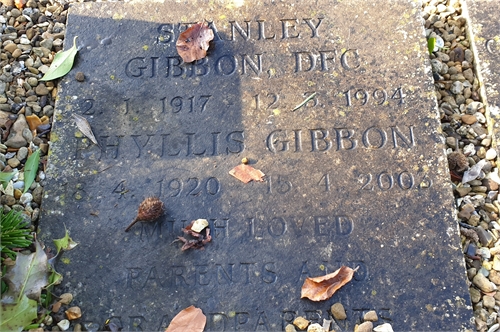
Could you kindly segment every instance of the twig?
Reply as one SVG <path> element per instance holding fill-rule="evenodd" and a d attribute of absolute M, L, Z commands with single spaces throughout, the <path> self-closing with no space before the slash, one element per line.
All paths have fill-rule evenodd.
<path fill-rule="evenodd" d="M 315 92 L 308 97 L 301 103 L 298 105 L 293 109 L 292 108 L 292 112 L 295 111 L 305 105 L 305 104 L 316 96 L 316 92 Z"/>

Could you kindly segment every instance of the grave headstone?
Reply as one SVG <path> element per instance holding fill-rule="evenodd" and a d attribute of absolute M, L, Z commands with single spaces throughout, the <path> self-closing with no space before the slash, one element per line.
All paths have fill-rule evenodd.
<path fill-rule="evenodd" d="M 71 291 L 82 310 L 84 324 L 103 324 L 108 319 L 127 330 L 159 330 L 165 328 L 179 311 L 194 304 L 207 315 L 207 331 L 281 330 L 298 316 L 320 323 L 331 317 L 330 306 L 340 301 L 347 310 L 347 319 L 335 321 L 339 329 L 352 330 L 366 311 L 376 310 L 379 320 L 374 325 L 390 322 L 395 330 L 458 330 L 470 327 L 471 309 L 457 224 L 452 215 L 453 200 L 442 140 L 419 4 L 414 1 L 318 1 L 307 5 L 299 1 L 243 1 L 185 2 L 164 1 L 127 3 L 83 3 L 70 6 L 65 49 L 70 47 L 76 35 L 79 51 L 73 70 L 60 82 L 41 223 L 44 242 L 64 236 L 65 226 L 79 246 L 62 256 L 55 268 L 65 276 L 59 292 Z M 351 281 L 328 300 L 317 302 L 299 298 L 304 278 L 329 274 L 344 265 L 358 269 Z M 193 63 L 183 63 L 176 52 L 175 41 L 189 24 L 206 21 L 215 34 L 206 58 Z M 181 251 L 182 228 L 198 218 L 208 219 L 213 239 L 200 250 Z M 127 234 L 124 230 L 136 215 L 139 204 L 148 196 L 158 196 L 166 205 L 166 213 L 155 222 L 136 224 Z M 246 157 L 251 166 L 265 173 L 265 181 L 245 184 L 228 173 Z M 94 144 L 76 128 L 72 113 L 87 118 L 99 145 Z"/>
<path fill-rule="evenodd" d="M 494 142 L 500 142 L 500 96 L 499 92 L 500 76 L 500 23 L 498 20 L 497 14 L 500 7 L 498 1 L 490 0 L 467 0 L 465 3 L 465 13 L 468 17 L 470 21 L 468 34 L 476 57 L 478 59 L 477 70 L 481 86 L 482 99 L 487 101 L 487 109 L 491 119 L 493 120 L 489 125 L 494 137 Z M 497 154 L 500 154 L 500 150 L 496 146 Z"/>

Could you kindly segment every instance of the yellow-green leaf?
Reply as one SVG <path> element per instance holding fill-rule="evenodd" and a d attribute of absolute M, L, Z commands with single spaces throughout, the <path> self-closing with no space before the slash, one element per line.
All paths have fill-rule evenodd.
<path fill-rule="evenodd" d="M 76 46 L 76 42 L 77 36 L 74 36 L 74 43 L 73 47 L 65 51 L 56 54 L 49 69 L 41 79 L 42 81 L 46 81 L 55 79 L 61 77 L 65 75 L 72 69 L 75 57 L 78 51 Z"/>
<path fill-rule="evenodd" d="M 0 182 L 3 186 L 5 189 L 7 186 L 9 181 L 13 178 L 14 174 L 14 172 L 0 172 Z"/>
<path fill-rule="evenodd" d="M 35 178 L 37 173 L 39 164 L 40 156 L 40 149 L 38 149 L 38 150 L 31 154 L 28 158 L 25 164 L 24 171 L 24 180 L 25 182 L 24 193 L 29 189 Z"/>
<path fill-rule="evenodd" d="M 37 318 L 37 301 L 29 299 L 26 295 L 22 295 L 18 303 L 14 304 L 1 304 L 0 315 L 2 318 L 0 324 L 0 331 L 17 331 L 21 332 L 25 326 L 31 324 L 33 320 Z"/>
<path fill-rule="evenodd" d="M 435 47 L 435 44 L 436 38 L 433 37 L 428 39 L 428 50 L 430 54 L 432 53 Z"/>
<path fill-rule="evenodd" d="M 67 229 L 64 237 L 60 239 L 53 240 L 57 250 L 57 255 L 62 250 L 63 250 L 67 251 L 72 249 L 78 245 L 78 243 L 74 242 L 69 235 L 69 233 Z"/>

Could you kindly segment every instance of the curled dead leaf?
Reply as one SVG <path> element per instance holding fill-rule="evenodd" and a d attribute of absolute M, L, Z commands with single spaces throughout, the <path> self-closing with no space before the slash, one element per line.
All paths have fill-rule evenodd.
<path fill-rule="evenodd" d="M 263 177 L 266 175 L 261 171 L 256 169 L 248 165 L 244 164 L 240 164 L 229 171 L 229 174 L 233 176 L 239 180 L 245 183 L 247 183 L 253 180 L 263 182 Z"/>
<path fill-rule="evenodd" d="M 197 308 L 193 306 L 193 305 L 179 312 L 172 320 L 165 332 L 183 332 L 187 331 L 194 332 L 202 332 L 206 324 L 206 317 L 203 313 L 201 309 Z"/>
<path fill-rule="evenodd" d="M 72 115 L 75 122 L 79 130 L 88 138 L 95 144 L 99 146 L 99 145 L 93 133 L 89 123 L 88 122 L 85 118 L 77 114 L 73 113 Z"/>
<path fill-rule="evenodd" d="M 204 23 L 200 22 L 200 23 L 195 24 L 179 35 L 179 39 L 177 40 L 176 45 L 177 50 L 183 61 L 187 63 L 204 58 L 209 47 L 209 43 L 214 37 L 213 31 Z"/>
<path fill-rule="evenodd" d="M 357 271 L 358 267 L 354 269 L 344 266 L 334 272 L 327 275 L 313 278 L 306 278 L 302 287 L 301 292 L 301 298 L 307 298 L 313 301 L 320 301 L 329 299 L 337 290 L 346 284 L 351 280 L 353 276 L 355 271 Z"/>
<path fill-rule="evenodd" d="M 181 249 L 183 251 L 193 248 L 198 249 L 204 250 L 204 245 L 211 241 L 210 229 L 207 221 L 207 225 L 199 232 L 194 231 L 192 228 L 196 221 L 192 221 L 189 225 L 181 229 L 185 234 L 191 236 L 187 238 L 180 236 L 177 237 L 178 240 L 184 243 Z M 203 220 L 202 218 L 198 220 Z"/>

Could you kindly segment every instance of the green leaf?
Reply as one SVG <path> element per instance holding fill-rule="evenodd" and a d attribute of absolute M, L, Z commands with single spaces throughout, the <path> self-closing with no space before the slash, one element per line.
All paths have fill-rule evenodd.
<path fill-rule="evenodd" d="M 433 37 L 428 39 L 428 50 L 430 54 L 432 53 L 435 47 L 435 44 L 436 38 Z"/>
<path fill-rule="evenodd" d="M 37 301 L 30 299 L 29 300 L 27 296 L 23 295 L 20 300 L 17 304 L 1 304 L 0 315 L 2 319 L 0 323 L 0 331 L 17 331 L 21 332 L 25 326 L 31 324 L 33 320 L 37 318 Z"/>
<path fill-rule="evenodd" d="M 40 80 L 45 81 L 52 80 L 61 77 L 65 75 L 72 69 L 75 56 L 76 56 L 77 52 L 76 42 L 77 36 L 74 36 L 74 43 L 73 47 L 65 51 L 56 54 L 49 69 L 45 74 Z"/>
<path fill-rule="evenodd" d="M 4 188 L 6 188 L 8 184 L 8 183 L 13 177 L 15 173 L 13 172 L 0 172 L 0 182 Z"/>
<path fill-rule="evenodd" d="M 36 251 L 28 255 L 18 253 L 15 265 L 10 268 L 4 278 L 7 283 L 9 288 L 2 298 L 2 305 L 19 302 L 24 295 L 31 299 L 39 301 L 42 288 L 46 287 L 49 282 L 49 266 L 46 255 L 38 241 L 35 241 Z"/>
<path fill-rule="evenodd" d="M 78 243 L 74 242 L 69 235 L 69 233 L 67 229 L 64 237 L 60 239 L 53 240 L 57 250 L 57 255 L 62 250 L 67 251 L 72 249 L 78 245 Z"/>
<path fill-rule="evenodd" d="M 38 149 L 38 150 L 31 154 L 28 158 L 25 164 L 24 171 L 24 179 L 25 183 L 24 194 L 29 189 L 35 178 L 37 173 L 39 164 L 40 156 L 40 149 Z"/>

